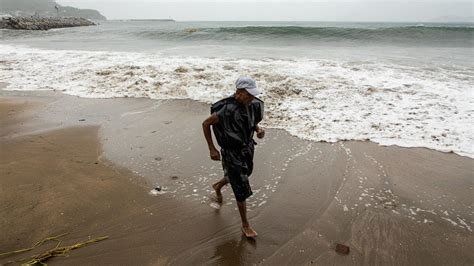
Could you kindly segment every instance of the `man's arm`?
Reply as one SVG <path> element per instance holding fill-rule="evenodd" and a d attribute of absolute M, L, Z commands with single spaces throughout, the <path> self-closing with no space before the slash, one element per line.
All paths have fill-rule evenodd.
<path fill-rule="evenodd" d="M 210 153 L 210 156 L 212 160 L 220 161 L 220 155 L 219 151 L 215 148 L 212 138 L 211 133 L 211 125 L 217 124 L 219 121 L 219 119 L 216 113 L 213 113 L 213 114 L 203 121 L 202 125 L 205 138 L 207 142 Z"/>

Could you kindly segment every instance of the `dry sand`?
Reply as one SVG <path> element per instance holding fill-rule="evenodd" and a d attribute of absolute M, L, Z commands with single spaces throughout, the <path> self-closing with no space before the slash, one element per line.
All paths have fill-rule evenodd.
<path fill-rule="evenodd" d="M 255 241 L 246 240 L 240 233 L 240 221 L 230 189 L 224 191 L 225 204 L 219 210 L 212 208 L 207 197 L 211 192 L 210 185 L 222 176 L 219 163 L 210 161 L 200 125 L 208 113 L 208 106 L 190 101 L 156 101 L 145 99 L 85 99 L 47 92 L 26 93 L 2 91 L 0 95 L 1 126 L 0 137 L 0 253 L 30 246 L 45 237 L 71 232 L 64 239 L 65 245 L 108 234 L 110 239 L 71 252 L 69 257 L 51 259 L 50 264 L 84 265 L 113 264 L 126 265 L 187 265 L 206 264 L 237 265 L 264 264 L 272 265 L 327 264 L 348 265 L 470 265 L 474 264 L 473 215 L 473 159 L 420 148 L 383 147 L 369 142 L 316 143 L 295 138 L 280 130 L 268 130 L 264 141 L 259 141 L 256 152 L 256 168 L 251 180 L 255 195 L 249 199 L 249 218 L 259 235 Z M 337 242 L 350 246 L 350 255 L 340 255 L 333 251 Z M 26 254 L 0 258 L 1 263 L 38 253 L 31 251 Z M 147 193 L 157 185 L 162 186 L 165 194 L 152 196 Z"/>

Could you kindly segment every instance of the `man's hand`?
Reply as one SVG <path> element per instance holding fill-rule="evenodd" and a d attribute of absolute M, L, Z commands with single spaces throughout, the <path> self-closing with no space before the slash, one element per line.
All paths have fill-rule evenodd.
<path fill-rule="evenodd" d="M 220 161 L 220 154 L 218 150 L 216 149 L 211 149 L 210 152 L 210 156 L 212 160 L 216 161 Z"/>
<path fill-rule="evenodd" d="M 256 129 L 257 134 L 257 138 L 262 139 L 265 135 L 265 130 L 263 128 L 257 127 L 257 131 Z"/>

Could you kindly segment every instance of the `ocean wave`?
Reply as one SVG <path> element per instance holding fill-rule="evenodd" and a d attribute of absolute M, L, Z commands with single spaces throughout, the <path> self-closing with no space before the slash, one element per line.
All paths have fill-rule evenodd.
<path fill-rule="evenodd" d="M 134 32 L 134 35 L 149 39 L 172 40 L 188 40 L 192 41 L 207 40 L 241 42 L 273 42 L 277 41 L 292 42 L 311 41 L 319 43 L 330 42 L 339 42 L 374 43 L 398 45 L 406 44 L 419 45 L 429 45 L 434 46 L 439 45 L 474 46 L 474 27 L 458 26 L 415 26 L 376 28 L 375 29 L 365 28 L 321 27 L 281 26 L 253 26 L 231 27 L 205 28 L 190 28 L 173 31 L 167 30 L 153 30 Z"/>
<path fill-rule="evenodd" d="M 265 126 L 283 129 L 298 137 L 317 141 L 360 140 L 370 140 L 386 145 L 396 145 L 408 147 L 425 147 L 447 152 L 453 152 L 474 158 L 473 142 L 474 136 L 472 128 L 474 111 L 474 98 L 472 94 L 474 71 L 473 67 L 429 68 L 412 67 L 369 61 L 350 61 L 302 59 L 298 60 L 257 60 L 221 58 L 175 57 L 141 53 L 64 51 L 43 50 L 0 45 L 0 80 L 10 83 L 8 90 L 56 90 L 72 95 L 95 98 L 132 97 L 144 97 L 154 99 L 190 99 L 211 103 L 232 93 L 234 80 L 241 75 L 253 76 L 265 93 L 262 97 L 266 104 Z"/>

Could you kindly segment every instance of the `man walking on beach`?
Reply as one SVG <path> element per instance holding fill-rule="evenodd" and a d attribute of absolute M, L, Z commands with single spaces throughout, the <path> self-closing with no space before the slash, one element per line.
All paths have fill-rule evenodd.
<path fill-rule="evenodd" d="M 202 123 L 204 134 L 209 148 L 211 160 L 220 161 L 222 156 L 222 162 L 224 173 L 224 178 L 216 183 L 212 186 L 216 194 L 216 201 L 221 204 L 223 199 L 221 192 L 221 188 L 225 185 L 230 182 L 233 191 L 236 199 L 242 222 L 242 230 L 246 237 L 255 237 L 257 234 L 250 225 L 247 219 L 246 199 L 252 195 L 252 191 L 248 179 L 253 170 L 253 165 L 254 145 L 256 144 L 253 139 L 254 132 L 256 132 L 258 138 L 263 138 L 265 134 L 265 130 L 257 125 L 263 119 L 263 102 L 255 97 L 260 94 L 260 90 L 257 88 L 254 80 L 248 77 L 241 77 L 235 82 L 236 88 L 235 94 L 230 97 L 221 100 L 213 104 L 211 108 L 211 115 Z M 211 135 L 211 125 L 216 139 L 221 149 L 221 153 L 215 148 Z"/>

